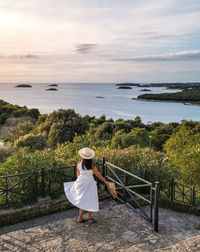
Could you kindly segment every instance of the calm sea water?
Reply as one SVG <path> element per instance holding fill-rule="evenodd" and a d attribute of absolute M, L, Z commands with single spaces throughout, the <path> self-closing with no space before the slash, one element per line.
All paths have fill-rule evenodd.
<path fill-rule="evenodd" d="M 135 98 L 140 94 L 148 93 L 141 91 L 141 87 L 134 87 L 131 89 L 117 89 L 116 84 L 106 83 L 88 83 L 90 84 L 82 83 L 76 83 L 58 84 L 57 91 L 46 91 L 45 89 L 49 88 L 47 84 L 31 84 L 33 88 L 15 88 L 16 84 L 5 83 L 7 84 L 0 84 L 0 98 L 10 103 L 22 106 L 26 105 L 29 108 L 38 108 L 41 113 L 49 113 L 60 108 L 67 109 L 71 108 L 81 115 L 89 114 L 89 115 L 98 117 L 104 114 L 108 118 L 112 118 L 115 120 L 119 118 L 128 119 L 132 119 L 139 115 L 144 123 L 159 121 L 167 123 L 170 122 L 181 122 L 181 120 L 189 120 L 200 121 L 200 106 L 186 105 L 174 102 L 163 102 L 141 101 L 134 100 L 130 98 Z M 163 87 L 151 87 L 151 93 L 176 92 L 180 90 L 168 90 Z M 101 96 L 105 98 L 98 98 L 95 96 Z"/>

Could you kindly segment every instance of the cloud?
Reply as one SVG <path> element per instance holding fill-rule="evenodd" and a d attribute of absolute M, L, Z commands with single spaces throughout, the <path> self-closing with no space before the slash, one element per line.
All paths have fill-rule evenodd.
<path fill-rule="evenodd" d="M 129 58 L 115 58 L 112 60 L 116 61 L 133 62 L 148 62 L 165 61 L 185 61 L 200 60 L 200 51 L 183 51 L 185 52 L 171 53 L 166 54 L 154 55 L 140 56 Z"/>
<path fill-rule="evenodd" d="M 39 59 L 39 56 L 31 54 L 27 54 L 23 55 L 18 55 L 14 56 L 17 58 L 26 59 Z"/>
<path fill-rule="evenodd" d="M 98 45 L 96 44 L 89 43 L 87 44 L 81 44 L 77 45 L 75 49 L 78 53 L 85 54 L 90 53 L 96 49 Z"/>
<path fill-rule="evenodd" d="M 24 54 L 22 55 L 0 55 L 0 58 L 8 58 L 23 59 L 39 59 L 40 57 L 36 55 L 30 54 Z"/>

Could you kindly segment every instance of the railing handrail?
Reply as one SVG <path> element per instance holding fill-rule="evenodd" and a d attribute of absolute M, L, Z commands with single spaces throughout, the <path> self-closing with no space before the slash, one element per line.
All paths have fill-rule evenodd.
<path fill-rule="evenodd" d="M 34 174 L 38 171 L 31 171 L 22 173 L 11 174 L 0 176 L 0 179 L 5 178 L 15 177 L 18 176 L 30 174 Z"/>
<path fill-rule="evenodd" d="M 105 164 L 112 166 L 112 167 L 117 169 L 127 174 L 128 175 L 129 175 L 147 184 L 150 186 L 152 186 L 152 183 L 144 179 L 142 179 L 142 178 L 135 175 L 121 168 L 106 161 Z"/>
<path fill-rule="evenodd" d="M 36 170 L 32 170 L 27 172 L 19 173 L 11 174 L 0 176 L 0 179 L 13 177 L 25 175 L 33 173 L 32 174 L 40 173 L 38 172 L 40 172 L 42 167 L 40 169 Z M 65 166 L 54 168 L 56 167 L 48 167 L 47 170 L 55 169 L 59 169 L 72 168 L 76 167 L 76 165 L 71 165 L 69 166 Z"/>

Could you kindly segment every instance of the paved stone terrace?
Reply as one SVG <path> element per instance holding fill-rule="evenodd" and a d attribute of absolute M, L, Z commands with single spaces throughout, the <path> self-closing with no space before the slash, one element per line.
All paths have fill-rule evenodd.
<path fill-rule="evenodd" d="M 93 252 L 103 252 L 107 251 L 130 252 L 134 251 L 143 252 L 151 251 L 164 252 L 164 251 L 179 252 L 200 251 L 200 230 L 196 228 L 200 222 L 200 217 L 181 213 L 165 209 L 160 209 L 160 232 L 156 233 L 153 229 L 153 226 L 124 205 L 118 205 L 112 201 L 105 201 L 100 203 L 101 211 L 93 215 L 98 220 L 97 223 L 76 223 L 78 209 L 71 209 L 63 212 L 42 217 L 10 226 L 0 228 L 0 252 L 8 251 L 27 252 L 32 251 L 36 252 L 43 251 L 48 252 L 52 251 L 59 252 L 63 252 L 67 251 L 72 252 L 86 251 Z"/>

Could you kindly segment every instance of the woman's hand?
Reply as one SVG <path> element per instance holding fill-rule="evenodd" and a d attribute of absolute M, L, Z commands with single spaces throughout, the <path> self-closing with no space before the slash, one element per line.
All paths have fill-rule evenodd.
<path fill-rule="evenodd" d="M 110 185 L 108 181 L 105 182 L 108 188 L 110 189 Z"/>

